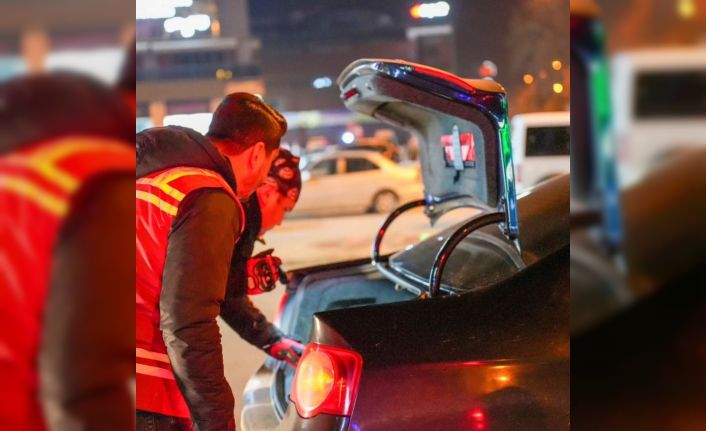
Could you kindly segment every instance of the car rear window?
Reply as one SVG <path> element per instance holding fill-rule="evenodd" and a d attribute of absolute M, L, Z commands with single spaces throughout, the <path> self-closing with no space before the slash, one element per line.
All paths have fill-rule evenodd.
<path fill-rule="evenodd" d="M 526 156 L 569 156 L 570 130 L 569 126 L 552 126 L 550 127 L 532 127 L 527 129 L 526 142 Z"/>
<path fill-rule="evenodd" d="M 639 119 L 670 118 L 683 118 L 706 117 L 706 71 L 693 71 L 651 72 L 642 73 L 637 76 L 634 104 L 635 117 Z"/>
<path fill-rule="evenodd" d="M 326 159 L 313 163 L 308 169 L 312 176 L 316 176 L 331 175 L 336 173 L 336 169 L 337 159 Z"/>

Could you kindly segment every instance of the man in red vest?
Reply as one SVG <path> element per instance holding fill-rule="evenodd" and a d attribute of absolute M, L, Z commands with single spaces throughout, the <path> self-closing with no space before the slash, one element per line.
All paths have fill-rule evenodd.
<path fill-rule="evenodd" d="M 21 77 L 0 85 L 0 385 L 0 429 L 7 431 L 33 431 L 75 429 L 127 430 L 134 427 L 132 384 L 132 278 L 132 187 L 135 157 L 132 135 L 135 120 L 132 111 L 115 91 L 89 78 L 68 72 Z"/>
<path fill-rule="evenodd" d="M 233 249 L 245 227 L 245 217 L 240 201 L 248 198 L 262 182 L 279 150 L 280 139 L 286 130 L 286 121 L 278 112 L 253 95 L 245 93 L 235 93 L 226 97 L 216 110 L 208 134 L 204 136 L 190 129 L 175 126 L 150 129 L 137 134 L 136 231 L 136 384 L 137 429 L 190 430 L 192 425 L 200 431 L 226 431 L 235 429 L 233 395 L 224 375 L 220 335 L 216 321 L 225 293 Z"/>

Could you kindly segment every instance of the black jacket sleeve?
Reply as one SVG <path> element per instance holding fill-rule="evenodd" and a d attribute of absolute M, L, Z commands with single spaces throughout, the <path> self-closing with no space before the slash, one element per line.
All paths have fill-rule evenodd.
<path fill-rule="evenodd" d="M 282 337 L 283 333 L 271 323 L 267 319 L 261 311 L 254 305 L 246 294 L 236 291 L 229 291 L 225 301 L 221 307 L 221 316 L 225 322 L 245 340 L 251 344 L 261 349 L 265 346 L 272 344 Z M 246 279 L 241 281 L 246 284 Z"/>
<path fill-rule="evenodd" d="M 86 183 L 72 204 L 72 211 L 63 227 L 55 247 L 51 277 L 49 283 L 39 355 L 40 394 L 48 428 L 54 430 L 75 429 L 121 431 L 134 429 L 134 340 L 135 327 L 134 288 L 134 173 L 110 174 Z"/>
<path fill-rule="evenodd" d="M 225 300 L 221 307 L 221 316 L 225 322 L 241 336 L 246 341 L 261 349 L 265 346 L 273 343 L 284 335 L 272 324 L 268 321 L 261 311 L 251 302 L 247 294 L 247 261 L 252 255 L 261 226 L 261 211 L 257 195 L 253 194 L 250 200 L 245 204 L 246 228 L 234 249 L 231 261 Z"/>
<path fill-rule="evenodd" d="M 160 301 L 161 319 L 160 325 L 167 350 L 176 379 L 189 408 L 195 425 L 199 431 L 227 431 L 235 428 L 233 395 L 224 375 L 221 339 L 216 320 L 224 297 L 232 250 L 242 222 L 240 212 L 232 198 L 220 189 L 204 189 L 190 194 L 185 198 L 173 223 L 168 242 Z"/>

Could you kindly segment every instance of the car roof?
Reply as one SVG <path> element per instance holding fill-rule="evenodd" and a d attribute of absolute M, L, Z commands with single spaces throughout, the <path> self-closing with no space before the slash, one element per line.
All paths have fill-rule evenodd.
<path fill-rule="evenodd" d="M 641 69 L 660 70 L 678 70 L 684 68 L 696 67 L 701 68 L 706 67 L 706 47 L 687 47 L 685 48 L 662 48 L 640 49 L 620 52 L 613 55 L 613 63 L 616 65 L 629 65 L 635 68 Z"/>
<path fill-rule="evenodd" d="M 560 111 L 558 112 L 544 112 L 526 113 L 514 115 L 511 120 L 513 124 L 522 123 L 527 126 L 540 125 L 550 125 L 554 124 L 559 125 L 570 125 L 570 112 L 566 111 Z"/>
<path fill-rule="evenodd" d="M 311 160 L 312 162 L 321 160 L 341 157 L 352 158 L 359 158 L 363 157 L 371 159 L 380 160 L 389 160 L 378 152 L 370 150 L 336 150 L 332 151 L 324 151 L 315 153 L 310 155 Z"/>

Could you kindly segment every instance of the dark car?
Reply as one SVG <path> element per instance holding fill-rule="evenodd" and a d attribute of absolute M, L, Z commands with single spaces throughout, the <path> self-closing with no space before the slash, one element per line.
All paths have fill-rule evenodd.
<path fill-rule="evenodd" d="M 706 330 L 706 231 L 703 227 L 706 219 L 706 150 L 690 149 L 674 154 L 639 182 L 622 189 L 618 188 L 616 160 L 616 136 L 611 134 L 610 87 L 604 43 L 606 35 L 596 8 L 583 9 L 587 2 L 572 2 L 570 19 L 571 53 L 571 327 L 571 348 L 572 430 L 631 430 L 706 429 Z M 669 94 L 675 99 L 674 88 L 664 87 L 659 94 Z M 693 100 L 697 100 L 699 92 L 692 88 Z"/>
<path fill-rule="evenodd" d="M 542 184 L 516 200 L 507 119 L 505 90 L 495 82 L 463 79 L 433 68 L 394 60 L 358 60 L 345 69 L 338 80 L 345 106 L 417 134 L 420 144 L 420 160 L 425 189 L 425 198 L 402 206 L 390 215 L 373 241 L 373 258 L 293 270 L 276 321 L 283 330 L 309 344 L 296 368 L 268 359 L 249 381 L 245 389 L 241 425 L 244 430 L 565 430 L 569 428 L 569 178 L 565 175 Z M 432 222 L 455 208 L 472 206 L 481 209 L 480 214 L 402 251 L 381 257 L 380 244 L 389 225 L 405 210 L 423 205 Z"/>

